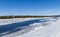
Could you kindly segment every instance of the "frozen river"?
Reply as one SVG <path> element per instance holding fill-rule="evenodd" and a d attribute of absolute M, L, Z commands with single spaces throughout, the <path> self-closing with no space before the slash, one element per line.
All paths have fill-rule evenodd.
<path fill-rule="evenodd" d="M 38 28 L 42 26 L 43 28 L 43 26 L 47 26 L 47 28 L 50 23 L 51 25 L 51 22 L 56 22 L 58 20 L 56 18 L 52 18 L 48 19 L 44 18 L 46 19 L 43 18 L 39 18 L 41 19 L 33 19 L 20 22 L 17 22 L 13 23 L 4 25 L 0 25 L 0 36 L 3 37 L 14 37 L 20 35 L 24 34 L 33 30 L 37 27 L 38 27 Z M 45 30 L 45 29 L 44 28 L 44 30 Z M 48 31 L 47 30 L 47 32 L 48 32 Z M 15 35 L 16 36 L 14 36 L 14 35 Z M 22 37 L 22 36 L 21 35 L 21 37 Z M 31 37 L 31 36 L 30 35 L 30 37 Z M 37 37 L 37 36 L 36 35 L 36 37 Z"/>

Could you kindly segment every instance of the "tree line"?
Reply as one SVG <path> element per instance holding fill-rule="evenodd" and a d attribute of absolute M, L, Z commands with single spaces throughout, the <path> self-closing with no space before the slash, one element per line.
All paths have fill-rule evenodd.
<path fill-rule="evenodd" d="M 46 17 L 53 17 L 51 16 L 0 16 L 0 19 L 6 19 L 17 18 L 35 18 Z"/>

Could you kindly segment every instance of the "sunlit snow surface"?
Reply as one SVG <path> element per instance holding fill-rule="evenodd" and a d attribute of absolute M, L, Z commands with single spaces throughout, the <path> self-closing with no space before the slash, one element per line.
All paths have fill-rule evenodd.
<path fill-rule="evenodd" d="M 60 33 L 60 24 L 59 26 L 60 20 L 59 22 L 60 19 L 56 17 L 55 18 L 51 17 L 53 18 L 44 18 L 32 19 L 24 21 L 20 22 L 22 21 L 9 24 L 1 25 L 0 26 L 0 37 L 60 37 L 59 35 Z M 19 19 L 18 18 L 18 20 L 19 20 Z M 17 21 L 17 20 L 16 19 L 16 21 Z"/>

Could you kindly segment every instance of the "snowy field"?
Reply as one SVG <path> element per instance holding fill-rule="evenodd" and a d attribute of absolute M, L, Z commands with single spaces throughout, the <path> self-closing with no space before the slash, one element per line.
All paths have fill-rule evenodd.
<path fill-rule="evenodd" d="M 8 19 L 0 19 L 0 37 L 60 37 L 60 18 L 58 17 L 53 17 L 49 18 L 22 18 Z"/>
<path fill-rule="evenodd" d="M 37 18 L 15 18 L 13 19 L 0 19 L 0 25 L 11 24 L 11 23 L 20 22 L 33 19 L 39 19 Z"/>

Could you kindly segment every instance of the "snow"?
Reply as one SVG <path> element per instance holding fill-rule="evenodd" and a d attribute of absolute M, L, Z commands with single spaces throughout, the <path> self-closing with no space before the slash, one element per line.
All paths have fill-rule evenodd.
<path fill-rule="evenodd" d="M 49 21 L 46 22 L 42 22 L 42 23 L 34 23 L 29 25 L 28 27 L 27 26 L 25 26 L 21 28 L 27 28 L 20 31 L 17 31 L 18 32 L 12 33 L 13 34 L 5 35 L 1 37 L 60 37 L 60 18 L 56 18 L 56 19 L 55 18 L 43 18 L 49 20 Z M 23 21 L 31 20 L 31 18 L 30 19 L 28 18 L 28 19 L 24 19 Z M 15 20 L 16 22 L 21 22 L 22 20 L 19 19 L 19 21 L 16 21 L 16 20 L 18 20 L 18 19 Z M 40 21 L 44 21 L 44 20 L 40 20 Z M 20 32 L 23 32 L 23 33 Z M 44 26 L 44 25 L 46 25 Z M 34 19 L 34 18 L 33 18 Z M 39 18 L 38 18 L 39 19 Z M 12 21 L 11 21 L 12 22 Z M 18 27 L 19 28 L 19 27 Z M 7 33 L 7 32 L 6 33 Z M 24 33 L 24 34 L 23 34 Z"/>
<path fill-rule="evenodd" d="M 4 25 L 13 23 L 25 21 L 28 20 L 37 19 L 39 18 L 15 18 L 13 19 L 0 19 L 0 25 Z"/>
<path fill-rule="evenodd" d="M 23 35 L 17 37 L 60 37 L 60 19 L 57 21 L 52 23 L 48 26 L 40 28 L 31 32 L 29 32 Z"/>

